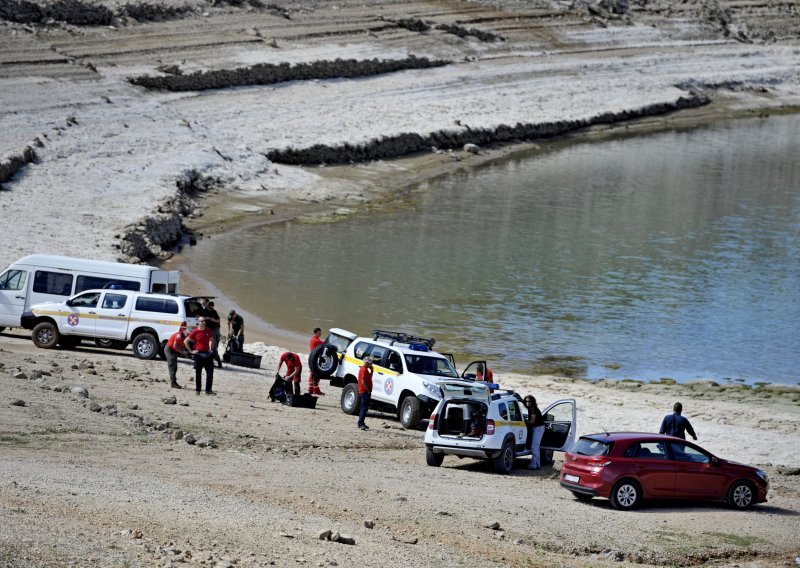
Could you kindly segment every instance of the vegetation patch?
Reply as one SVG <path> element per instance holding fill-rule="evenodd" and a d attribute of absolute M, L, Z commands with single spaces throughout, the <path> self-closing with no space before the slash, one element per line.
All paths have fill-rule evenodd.
<path fill-rule="evenodd" d="M 555 355 L 551 355 L 540 358 L 534 362 L 532 372 L 539 375 L 554 375 L 563 376 L 571 378 L 584 378 L 587 373 L 587 364 L 583 361 L 583 357 L 577 356 Z"/>

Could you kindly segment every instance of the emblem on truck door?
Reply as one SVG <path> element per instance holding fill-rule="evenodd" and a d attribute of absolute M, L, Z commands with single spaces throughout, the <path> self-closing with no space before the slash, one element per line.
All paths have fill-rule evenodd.
<path fill-rule="evenodd" d="M 79 317 L 78 315 L 73 313 L 73 314 L 69 315 L 67 319 L 67 323 L 71 326 L 76 326 L 79 322 Z"/>

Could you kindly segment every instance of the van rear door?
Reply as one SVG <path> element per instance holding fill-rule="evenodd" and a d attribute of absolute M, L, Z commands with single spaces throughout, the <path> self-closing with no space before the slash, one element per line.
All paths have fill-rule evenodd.
<path fill-rule="evenodd" d="M 177 294 L 179 290 L 179 281 L 180 271 L 171 271 L 155 270 L 150 273 L 149 293 L 154 293 Z"/>
<path fill-rule="evenodd" d="M 25 299 L 27 294 L 29 270 L 22 268 L 16 268 L 10 267 L 0 275 L 0 327 L 19 327 L 21 316 L 25 308 Z"/>

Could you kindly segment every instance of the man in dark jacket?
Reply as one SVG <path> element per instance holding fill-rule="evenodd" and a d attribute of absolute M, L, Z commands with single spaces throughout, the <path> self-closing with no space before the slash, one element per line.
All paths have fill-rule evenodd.
<path fill-rule="evenodd" d="M 673 409 L 674 413 L 664 417 L 660 428 L 659 433 L 685 439 L 685 432 L 689 433 L 696 442 L 697 438 L 695 432 L 688 419 L 681 415 L 683 405 L 679 402 L 675 402 Z"/>

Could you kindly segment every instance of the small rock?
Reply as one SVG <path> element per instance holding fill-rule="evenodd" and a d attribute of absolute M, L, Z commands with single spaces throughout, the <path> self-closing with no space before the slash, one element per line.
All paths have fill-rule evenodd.
<path fill-rule="evenodd" d="M 88 406 L 89 410 L 93 412 L 100 412 L 102 409 L 101 405 L 96 402 L 92 401 Z"/>
<path fill-rule="evenodd" d="M 194 435 L 190 434 L 186 434 L 183 439 L 188 443 L 188 444 L 193 445 L 195 444 L 197 440 Z"/>
<path fill-rule="evenodd" d="M 486 528 L 497 531 L 500 530 L 501 530 L 501 526 L 499 522 L 495 522 L 488 525 L 486 525 Z"/>
<path fill-rule="evenodd" d="M 177 400 L 175 395 L 171 395 L 162 399 L 162 403 L 166 405 L 173 405 L 177 404 Z"/>
<path fill-rule="evenodd" d="M 468 143 L 463 146 L 463 150 L 470 153 L 477 154 L 480 152 L 480 147 L 474 144 Z"/>
<path fill-rule="evenodd" d="M 89 394 L 88 390 L 84 387 L 80 386 L 76 386 L 71 388 L 71 392 L 76 395 L 84 398 L 88 398 Z"/>
<path fill-rule="evenodd" d="M 26 379 L 28 378 L 26 374 L 24 372 L 20 371 L 13 375 L 13 378 L 18 379 Z"/>
<path fill-rule="evenodd" d="M 128 403 L 128 406 L 127 406 L 129 410 L 138 410 L 138 404 L 132 403 Z"/>
<path fill-rule="evenodd" d="M 87 360 L 83 360 L 79 365 L 79 369 L 94 369 L 94 363 L 90 361 Z"/>
<path fill-rule="evenodd" d="M 206 448 L 212 448 L 212 449 L 217 447 L 216 441 L 212 438 L 207 438 L 203 437 L 205 438 L 200 438 L 196 440 L 196 445 L 200 447 Z"/>
<path fill-rule="evenodd" d="M 16 406 L 23 407 L 27 406 L 25 401 L 20 399 L 15 399 L 11 404 L 11 405 Z"/>
<path fill-rule="evenodd" d="M 133 537 L 136 539 L 142 539 L 143 537 L 144 536 L 142 531 L 137 529 L 133 531 Z"/>
<path fill-rule="evenodd" d="M 365 528 L 372 529 L 374 528 L 375 524 L 376 523 L 372 520 L 365 520 L 364 523 Z"/>
<path fill-rule="evenodd" d="M 331 540 L 332 532 L 331 530 L 326 530 L 322 532 L 321 532 L 319 536 L 319 540 Z"/>
<path fill-rule="evenodd" d="M 183 438 L 184 434 L 182 430 L 175 430 L 170 434 L 170 438 L 175 441 L 181 440 Z"/>
<path fill-rule="evenodd" d="M 189 406 L 189 402 L 184 400 L 184 401 L 179 402 L 179 405 L 182 406 L 187 407 Z"/>

